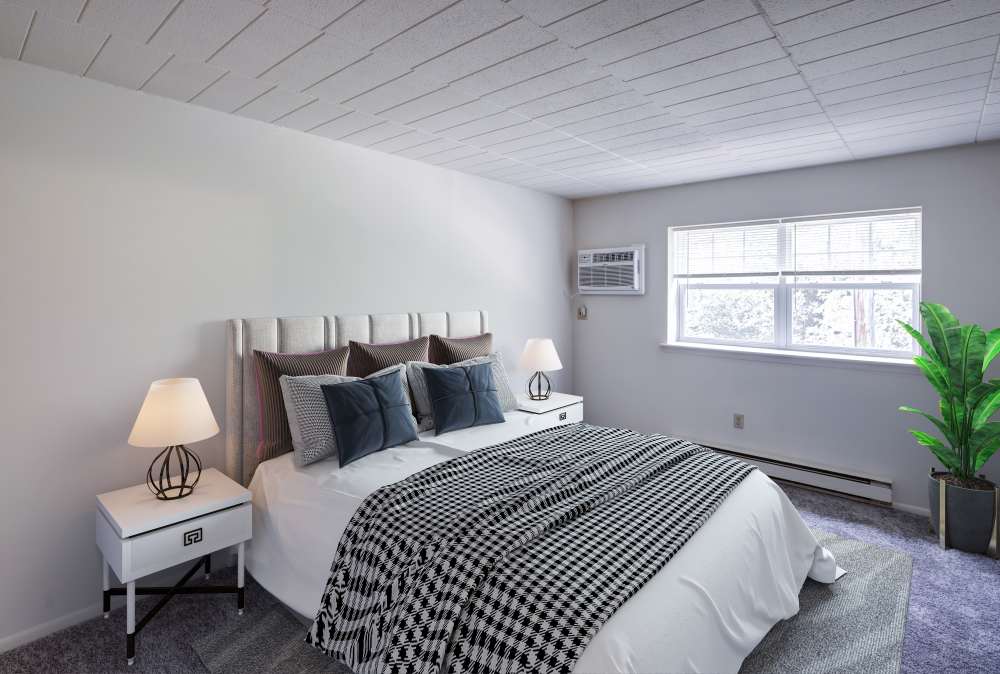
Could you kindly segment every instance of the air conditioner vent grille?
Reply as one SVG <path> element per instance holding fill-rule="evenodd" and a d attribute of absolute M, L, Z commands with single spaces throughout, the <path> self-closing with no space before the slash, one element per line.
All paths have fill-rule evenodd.
<path fill-rule="evenodd" d="M 578 292 L 582 294 L 644 294 L 644 270 L 643 265 L 644 245 L 625 247 L 578 251 L 577 264 L 577 278 Z"/>

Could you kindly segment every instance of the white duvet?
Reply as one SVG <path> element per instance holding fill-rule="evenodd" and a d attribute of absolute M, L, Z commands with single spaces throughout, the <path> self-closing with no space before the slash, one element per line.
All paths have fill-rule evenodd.
<path fill-rule="evenodd" d="M 798 612 L 798 594 L 807 575 L 820 582 L 832 582 L 841 574 L 832 555 L 819 545 L 781 489 L 759 471 L 752 472 L 668 564 L 618 610 L 591 641 L 574 670 L 580 673 L 634 672 L 664 674 L 671 672 L 736 672 L 747 655 L 775 623 Z M 340 537 L 357 507 L 371 492 L 441 461 L 536 430 L 534 415 L 512 411 L 505 423 L 468 429 L 436 437 L 430 432 L 414 443 L 373 454 L 340 469 L 334 459 L 297 469 L 290 453 L 260 464 L 251 483 L 254 534 L 247 551 L 247 569 L 261 585 L 300 615 L 310 619 L 316 614 Z"/>

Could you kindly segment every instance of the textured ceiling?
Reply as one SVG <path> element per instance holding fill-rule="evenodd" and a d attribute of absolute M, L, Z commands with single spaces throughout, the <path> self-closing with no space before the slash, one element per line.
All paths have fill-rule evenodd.
<path fill-rule="evenodd" d="M 414 159 L 570 197 L 616 192 L 1000 138 L 999 0 L 499 0 L 0 0 L 0 55 Z"/>

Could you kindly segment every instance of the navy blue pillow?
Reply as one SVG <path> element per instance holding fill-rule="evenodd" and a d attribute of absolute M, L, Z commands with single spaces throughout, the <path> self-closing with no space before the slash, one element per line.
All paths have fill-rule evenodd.
<path fill-rule="evenodd" d="M 344 466 L 366 455 L 415 440 L 418 436 L 407 395 L 403 388 L 400 371 L 395 371 L 385 375 L 361 380 L 321 386 L 326 402 L 336 441 L 340 466 Z"/>
<path fill-rule="evenodd" d="M 487 424 L 501 423 L 505 420 L 494 382 L 490 362 L 477 365 L 445 368 L 427 368 L 423 370 L 432 409 L 437 435 L 453 430 Z"/>

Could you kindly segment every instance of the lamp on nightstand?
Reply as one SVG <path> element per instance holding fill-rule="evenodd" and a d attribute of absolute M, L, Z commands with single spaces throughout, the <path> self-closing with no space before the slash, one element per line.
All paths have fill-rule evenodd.
<path fill-rule="evenodd" d="M 520 369 L 534 372 L 528 382 L 528 394 L 531 400 L 547 400 L 551 393 L 551 384 L 544 372 L 562 369 L 562 365 L 553 342 L 550 338 L 529 338 L 526 343 L 519 362 Z M 543 392 L 543 382 L 545 388 Z"/>
<path fill-rule="evenodd" d="M 146 483 L 151 492 L 160 500 L 171 500 L 182 498 L 191 494 L 200 477 L 202 465 L 198 456 L 184 446 L 217 435 L 219 428 L 200 383 L 197 378 L 175 378 L 155 381 L 151 384 L 128 440 L 129 444 L 138 447 L 165 447 L 155 458 L 147 471 Z M 176 476 L 171 475 L 172 467 L 177 470 Z"/>

